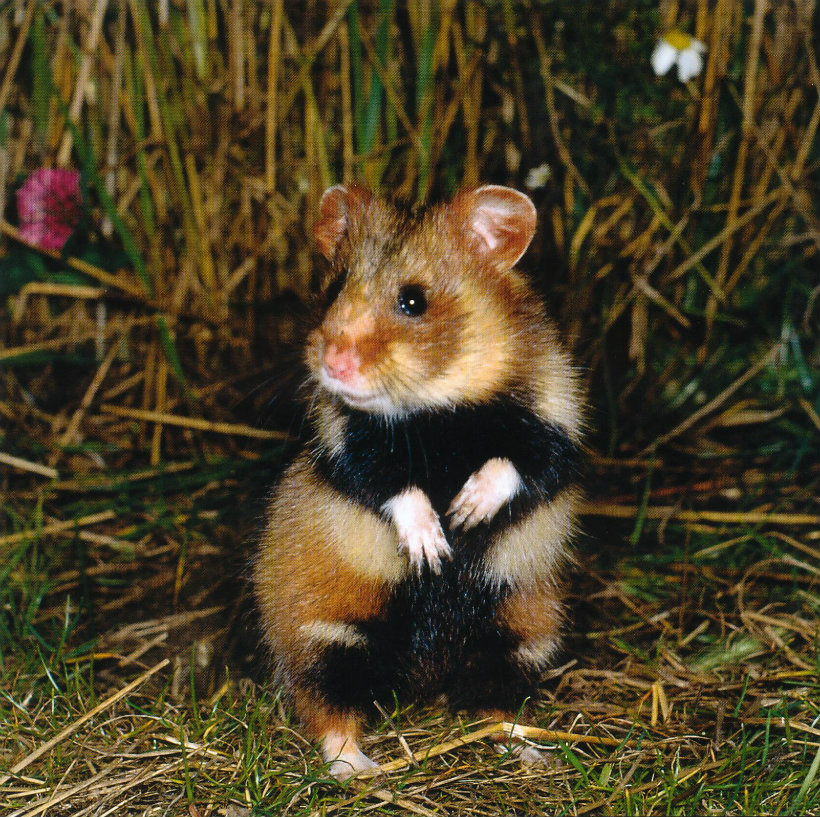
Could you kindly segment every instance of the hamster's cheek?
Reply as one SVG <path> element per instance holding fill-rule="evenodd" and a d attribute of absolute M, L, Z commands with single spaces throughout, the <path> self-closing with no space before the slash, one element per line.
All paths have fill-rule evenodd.
<path fill-rule="evenodd" d="M 309 369 L 314 375 L 318 375 L 321 363 L 320 360 L 320 335 L 318 331 L 314 329 L 308 335 L 305 347 L 304 355 L 304 359 Z"/>

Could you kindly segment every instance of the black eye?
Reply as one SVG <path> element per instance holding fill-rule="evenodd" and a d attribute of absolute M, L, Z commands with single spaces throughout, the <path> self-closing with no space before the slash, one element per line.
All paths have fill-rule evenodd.
<path fill-rule="evenodd" d="M 413 284 L 403 286 L 399 291 L 398 298 L 398 304 L 402 312 L 409 317 L 418 317 L 426 311 L 427 307 L 427 301 L 421 286 Z"/>

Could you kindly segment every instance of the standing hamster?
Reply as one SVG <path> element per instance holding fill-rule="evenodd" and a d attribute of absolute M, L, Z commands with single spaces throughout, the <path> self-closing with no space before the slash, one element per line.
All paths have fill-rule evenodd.
<path fill-rule="evenodd" d="M 324 193 L 314 234 L 332 272 L 320 324 L 307 337 L 309 442 L 274 489 L 254 569 L 255 589 L 264 636 L 292 705 L 336 777 L 342 780 L 374 765 L 357 743 L 373 701 L 418 700 L 445 694 L 451 705 L 498 719 L 511 719 L 538 682 L 559 641 L 563 613 L 562 574 L 579 496 L 574 484 L 582 418 L 580 387 L 567 355 L 527 280 L 514 268 L 535 234 L 536 211 L 528 197 L 512 189 L 488 185 L 458 193 L 452 201 L 416 213 L 406 212 L 361 187 L 336 185 Z"/>

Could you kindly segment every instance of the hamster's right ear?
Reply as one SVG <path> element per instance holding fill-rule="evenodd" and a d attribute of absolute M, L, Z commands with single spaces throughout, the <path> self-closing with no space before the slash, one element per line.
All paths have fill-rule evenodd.
<path fill-rule="evenodd" d="M 339 185 L 328 188 L 323 194 L 319 205 L 320 217 L 313 229 L 315 239 L 321 252 L 328 260 L 332 259 L 342 239 L 352 226 L 360 220 L 367 206 L 373 197 L 369 190 L 357 185 Z"/>
<path fill-rule="evenodd" d="M 450 204 L 450 212 L 454 215 L 459 232 L 466 237 L 468 243 L 477 254 L 508 269 L 515 265 L 527 249 L 535 233 L 537 217 L 535 206 L 527 196 L 513 189 L 496 185 L 485 185 L 475 189 L 460 191 Z"/>

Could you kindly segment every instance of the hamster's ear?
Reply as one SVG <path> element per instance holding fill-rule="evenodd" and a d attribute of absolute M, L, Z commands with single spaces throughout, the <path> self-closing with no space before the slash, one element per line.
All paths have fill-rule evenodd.
<path fill-rule="evenodd" d="M 358 185 L 335 185 L 324 192 L 319 204 L 320 216 L 313 229 L 315 239 L 321 252 L 328 260 L 332 259 L 341 240 L 355 222 L 359 221 L 372 197 L 370 191 Z"/>
<path fill-rule="evenodd" d="M 478 254 L 510 268 L 516 264 L 528 247 L 535 233 L 537 218 L 535 207 L 527 196 L 511 188 L 493 185 L 486 185 L 473 190 L 464 191 L 456 195 L 450 206 L 456 220 L 456 227 L 465 234 L 469 244 Z"/>

